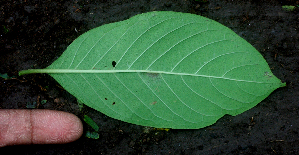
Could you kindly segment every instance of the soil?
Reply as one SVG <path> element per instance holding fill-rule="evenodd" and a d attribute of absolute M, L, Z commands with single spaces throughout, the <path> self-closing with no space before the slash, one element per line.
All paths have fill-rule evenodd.
<path fill-rule="evenodd" d="M 0 109 L 24 109 L 31 106 L 40 109 L 48 109 L 59 110 L 73 113 L 82 119 L 85 114 L 91 117 L 100 127 L 99 132 L 99 139 L 93 139 L 83 136 L 78 140 L 69 144 L 57 145 L 39 145 L 11 146 L 0 148 L 0 152 L 31 154 L 158 154 L 276 154 L 299 154 L 299 138 L 298 134 L 299 128 L 299 72 L 299 12 L 298 7 L 292 11 L 283 10 L 282 6 L 286 5 L 299 6 L 299 1 L 293 0 L 241 0 L 237 1 L 229 0 L 143 0 L 136 1 L 132 0 L 59 0 L 55 1 L 49 0 L 42 1 L 36 0 L 0 1 L 0 21 L 1 25 L 0 40 L 1 57 L 0 70 L 1 75 L 7 73 L 10 78 L 0 78 Z M 254 46 L 265 58 L 273 72 L 278 78 L 287 83 L 287 86 L 276 90 L 267 98 L 253 108 L 235 117 L 227 115 L 220 119 L 213 125 L 198 130 L 157 130 L 123 122 L 113 119 L 85 106 L 80 111 L 76 98 L 69 94 L 54 80 L 46 74 L 35 74 L 18 77 L 18 71 L 33 68 L 45 68 L 58 58 L 72 41 L 85 32 L 91 29 L 105 24 L 124 20 L 138 14 L 152 11 L 172 11 L 190 13 L 201 15 L 217 21 L 230 28 Z M 88 125 L 84 124 L 85 131 L 93 131 Z M 41 104 L 42 100 L 47 100 L 46 104 Z"/>

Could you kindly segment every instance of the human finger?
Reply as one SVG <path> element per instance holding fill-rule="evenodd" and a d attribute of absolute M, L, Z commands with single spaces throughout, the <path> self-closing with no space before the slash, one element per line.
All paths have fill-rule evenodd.
<path fill-rule="evenodd" d="M 38 110 L 40 109 L 32 110 L 21 110 L 17 109 L 12 110 L 2 109 L 0 111 L 0 147 L 8 145 L 31 144 L 59 144 L 71 142 L 76 140 L 82 135 L 83 131 L 83 127 L 82 123 L 79 118 L 72 114 L 60 111 L 48 110 Z"/>

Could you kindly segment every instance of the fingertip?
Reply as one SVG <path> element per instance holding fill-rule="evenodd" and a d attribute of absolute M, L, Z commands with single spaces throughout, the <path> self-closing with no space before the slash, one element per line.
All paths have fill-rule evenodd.
<path fill-rule="evenodd" d="M 60 111 L 48 110 L 32 110 L 31 114 L 32 132 L 32 143 L 35 144 L 57 144 L 68 143 L 76 140 L 80 138 L 83 132 L 83 126 L 81 121 L 78 117 L 73 114 L 65 112 Z"/>

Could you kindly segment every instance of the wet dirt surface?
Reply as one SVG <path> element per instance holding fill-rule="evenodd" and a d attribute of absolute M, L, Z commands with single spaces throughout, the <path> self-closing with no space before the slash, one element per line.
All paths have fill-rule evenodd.
<path fill-rule="evenodd" d="M 5 151 L 14 154 L 21 152 L 25 154 L 171 154 L 295 154 L 299 152 L 299 110 L 299 73 L 299 13 L 298 8 L 293 11 L 282 10 L 282 5 L 299 5 L 299 1 L 268 1 L 253 1 L 209 0 L 205 1 L 185 0 L 172 1 L 168 0 L 149 0 L 129 1 L 117 0 L 111 1 L 101 0 L 35 1 L 8 1 L 0 1 L 0 21 L 1 25 L 0 38 L 0 74 L 7 73 L 10 79 L 0 78 L 0 109 L 25 109 L 31 104 L 37 108 L 59 110 L 73 113 L 82 119 L 85 114 L 89 115 L 100 127 L 98 140 L 90 139 L 83 136 L 78 140 L 72 143 L 60 145 L 41 145 L 11 146 L 0 148 L 0 153 Z M 91 29 L 105 24 L 124 20 L 138 14 L 151 11 L 173 11 L 197 14 L 217 21 L 230 28 L 254 46 L 265 58 L 273 72 L 278 78 L 287 83 L 286 87 L 274 91 L 270 96 L 253 108 L 235 117 L 226 115 L 211 126 L 196 130 L 176 130 L 162 131 L 122 122 L 108 117 L 87 107 L 80 111 L 76 98 L 60 87 L 58 83 L 46 74 L 35 74 L 18 77 L 18 71 L 33 68 L 45 68 L 58 58 L 72 41 L 85 32 Z M 84 124 L 85 132 L 92 129 Z M 42 100 L 47 100 L 46 104 L 41 104 Z"/>

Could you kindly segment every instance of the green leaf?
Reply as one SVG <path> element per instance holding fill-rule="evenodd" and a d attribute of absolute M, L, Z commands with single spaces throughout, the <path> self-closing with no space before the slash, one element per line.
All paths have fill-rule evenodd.
<path fill-rule="evenodd" d="M 21 71 L 20 75 L 32 73 L 48 73 L 68 91 L 87 105 L 113 118 L 135 124 L 160 128 L 193 129 L 205 127 L 214 123 L 220 118 L 226 114 L 235 116 L 255 106 L 277 88 L 285 86 L 279 79 L 274 76 L 266 62 L 256 49 L 228 28 L 210 19 L 193 14 L 170 12 L 151 12 L 138 15 L 124 21 L 105 25 L 91 30 L 78 37 L 56 61 L 45 69 Z"/>
<path fill-rule="evenodd" d="M 81 101 L 77 99 L 78 106 L 80 111 L 82 110 L 84 105 L 82 104 L 85 104 Z"/>
<path fill-rule="evenodd" d="M 41 103 L 43 105 L 47 103 L 47 100 L 42 100 Z"/>
<path fill-rule="evenodd" d="M 284 6 L 281 7 L 286 11 L 295 11 L 293 10 L 297 7 L 293 6 L 284 5 Z"/>
<path fill-rule="evenodd" d="M 93 139 L 99 139 L 99 134 L 96 132 L 87 131 L 85 135 L 85 137 Z"/>
<path fill-rule="evenodd" d="M 3 74 L 0 74 L 0 78 L 1 77 L 4 79 L 9 79 L 9 77 L 7 73 Z"/>
<path fill-rule="evenodd" d="M 15 78 L 15 76 L 9 77 L 7 73 L 3 73 L 5 74 L 0 74 L 0 77 L 6 80 L 10 79 Z"/>
<path fill-rule="evenodd" d="M 98 125 L 88 116 L 86 115 L 84 115 L 84 122 L 85 122 L 90 126 L 96 131 L 100 130 L 99 129 Z"/>

